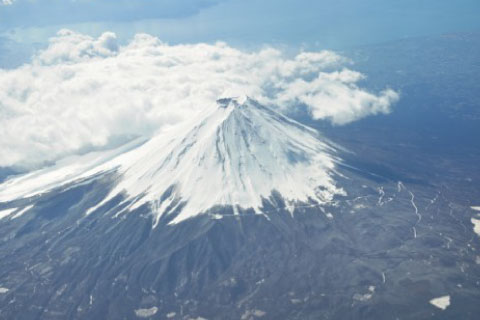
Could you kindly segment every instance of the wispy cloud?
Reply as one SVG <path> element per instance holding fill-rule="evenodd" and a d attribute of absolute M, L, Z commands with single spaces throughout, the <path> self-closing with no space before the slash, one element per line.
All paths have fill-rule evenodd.
<path fill-rule="evenodd" d="M 115 33 L 107 32 L 96 38 L 62 29 L 51 41 L 49 47 L 32 58 L 32 62 L 12 70 L 0 70 L 0 166 L 40 166 L 46 161 L 54 161 L 63 156 L 91 148 L 105 148 L 115 140 L 131 136 L 150 135 L 166 126 L 175 125 L 191 117 L 204 108 L 215 107 L 216 98 L 228 96 L 248 95 L 262 103 L 287 108 L 303 103 L 310 108 L 315 118 L 329 120 L 336 124 L 344 124 L 372 114 L 388 112 L 391 105 L 399 96 L 391 89 L 374 95 L 362 89 L 355 84 L 364 76 L 346 68 L 346 60 L 331 51 L 303 52 L 290 59 L 277 49 L 269 48 L 248 52 L 233 48 L 224 43 L 169 45 L 147 34 L 139 34 L 125 46 L 118 46 Z"/>

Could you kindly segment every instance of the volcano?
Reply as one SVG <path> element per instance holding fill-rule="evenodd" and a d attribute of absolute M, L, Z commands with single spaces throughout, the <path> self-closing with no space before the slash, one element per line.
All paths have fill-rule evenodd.
<path fill-rule="evenodd" d="M 296 204 L 304 205 L 308 203 L 322 204 L 331 201 L 334 195 L 343 193 L 342 189 L 336 187 L 333 178 L 336 162 L 340 161 L 335 155 L 337 151 L 331 142 L 324 138 L 316 131 L 246 97 L 242 99 L 229 98 L 219 99 L 216 106 L 207 110 L 197 119 L 182 126 L 162 132 L 147 141 L 138 142 L 133 148 L 124 148 L 97 155 L 92 159 L 77 159 L 71 164 L 49 169 L 8 181 L 0 187 L 0 200 L 4 201 L 27 196 L 33 196 L 84 179 L 114 171 L 118 174 L 114 189 L 100 202 L 87 210 L 86 215 L 91 214 L 117 196 L 123 197 L 123 201 L 118 205 L 123 207 L 122 212 L 132 211 L 146 204 L 151 208 L 155 227 L 162 218 L 177 223 L 200 214 L 219 215 L 213 208 L 229 206 L 235 213 L 251 209 L 256 213 L 262 213 L 263 203 L 275 191 L 285 200 L 285 204 L 292 210 Z"/>
<path fill-rule="evenodd" d="M 453 203 L 448 190 L 375 167 L 368 162 L 373 157 L 353 153 L 326 138 L 319 132 L 249 98 L 222 98 L 199 115 L 180 126 L 164 129 L 152 137 L 136 139 L 118 148 L 64 159 L 51 167 L 7 179 L 0 186 L 0 319 L 396 319 L 415 319 L 433 316 L 452 318 L 471 318 L 478 313 L 476 301 L 480 296 L 474 280 L 478 278 L 478 258 L 470 252 L 478 238 L 467 226 L 469 219 L 460 217 L 467 207 Z M 431 304 L 440 298 L 449 304 Z"/>

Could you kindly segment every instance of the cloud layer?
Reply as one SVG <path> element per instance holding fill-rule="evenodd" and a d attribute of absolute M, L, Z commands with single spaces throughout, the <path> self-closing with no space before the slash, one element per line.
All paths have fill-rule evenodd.
<path fill-rule="evenodd" d="M 346 60 L 331 51 L 303 52 L 292 58 L 286 57 L 281 51 L 270 48 L 249 52 L 233 48 L 224 43 L 208 44 L 169 45 L 147 34 L 139 34 L 125 46 L 118 46 L 115 33 L 107 32 L 96 38 L 62 29 L 50 42 L 48 48 L 34 56 L 31 63 L 13 70 L 0 70 L 0 166 L 38 167 L 67 155 L 95 148 L 104 148 L 133 136 L 150 135 L 166 126 L 177 124 L 196 115 L 203 108 L 215 107 L 215 100 L 221 97 L 247 95 L 263 103 L 286 109 L 299 104 L 307 105 L 316 119 L 327 119 L 336 124 L 344 124 L 372 114 L 387 113 L 392 103 L 399 98 L 390 88 L 377 94 L 367 92 L 355 85 L 364 75 L 345 68 Z"/>

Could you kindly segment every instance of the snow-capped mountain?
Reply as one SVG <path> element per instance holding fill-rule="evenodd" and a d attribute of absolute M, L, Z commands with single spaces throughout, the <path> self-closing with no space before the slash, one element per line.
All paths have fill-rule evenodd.
<path fill-rule="evenodd" d="M 175 218 L 169 223 L 176 223 L 205 212 L 215 215 L 214 207 L 231 206 L 236 214 L 239 210 L 252 209 L 258 213 L 262 212 L 263 200 L 269 198 L 274 190 L 281 195 L 287 206 L 292 209 L 296 203 L 325 203 L 332 200 L 334 195 L 345 192 L 334 183 L 335 165 L 338 161 L 335 146 L 317 132 L 249 98 L 227 98 L 218 100 L 216 105 L 206 110 L 200 119 L 195 119 L 181 126 L 165 130 L 147 141 L 137 141 L 116 150 L 96 154 L 73 160 L 42 171 L 10 180 L 0 186 L 0 201 L 7 201 L 24 197 L 31 197 L 68 184 L 115 170 L 118 175 L 114 188 L 98 203 L 87 210 L 86 215 L 91 214 L 117 196 L 123 195 L 122 212 L 132 211 L 144 205 L 149 205 L 154 215 L 154 227 L 162 216 L 175 212 Z"/>
<path fill-rule="evenodd" d="M 382 151 L 357 153 L 344 150 L 362 150 L 356 139 L 344 149 L 331 142 L 316 131 L 250 99 L 227 98 L 208 107 L 202 115 L 181 126 L 167 129 L 148 139 L 137 139 L 119 148 L 66 159 L 49 168 L 9 179 L 0 185 L 0 319 L 219 319 L 385 319 L 385 315 L 408 319 L 428 318 L 440 310 L 449 318 L 476 319 L 479 275 L 478 238 L 470 224 L 472 209 L 457 201 L 459 191 L 436 184 L 435 178 L 427 183 L 378 164 L 377 158 Z M 447 299 L 452 305 L 437 304 Z"/>

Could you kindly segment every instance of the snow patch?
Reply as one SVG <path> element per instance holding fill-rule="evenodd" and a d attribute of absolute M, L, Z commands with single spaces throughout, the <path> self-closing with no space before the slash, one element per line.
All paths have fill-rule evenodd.
<path fill-rule="evenodd" d="M 241 316 L 241 320 L 245 320 L 255 318 L 253 317 L 257 318 L 264 317 L 266 314 L 266 312 L 261 310 L 255 309 L 253 310 L 248 310 Z"/>
<path fill-rule="evenodd" d="M 25 213 L 34 207 L 34 205 L 30 205 L 26 207 L 16 213 L 15 214 L 15 215 L 11 217 L 11 220 L 16 219 L 20 217 Z"/>
<path fill-rule="evenodd" d="M 450 304 L 450 296 L 448 295 L 440 297 L 430 300 L 430 304 L 431 304 L 438 308 L 442 310 L 445 310 Z"/>
<path fill-rule="evenodd" d="M 366 208 L 368 207 L 364 204 L 356 204 L 352 207 L 356 210 L 361 210 Z"/>
<path fill-rule="evenodd" d="M 480 219 L 472 218 L 471 217 L 471 221 L 474 226 L 473 230 L 474 230 L 475 233 L 479 236 L 480 236 Z"/>
<path fill-rule="evenodd" d="M 0 220 L 10 215 L 10 214 L 14 212 L 19 208 L 9 208 L 11 209 L 7 209 L 0 211 Z"/>
<path fill-rule="evenodd" d="M 364 302 L 369 300 L 372 298 L 375 291 L 375 286 L 369 286 L 368 291 L 367 293 L 363 294 L 355 293 L 353 297 L 353 300 Z"/>
<path fill-rule="evenodd" d="M 151 307 L 153 308 L 143 309 L 139 309 L 135 310 L 135 313 L 137 317 L 146 318 L 150 317 L 154 315 L 158 312 L 158 308 L 156 307 Z"/>

